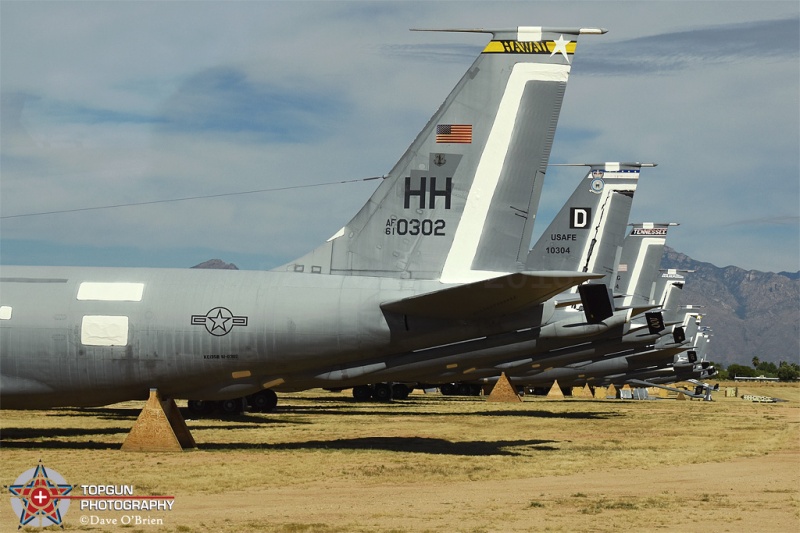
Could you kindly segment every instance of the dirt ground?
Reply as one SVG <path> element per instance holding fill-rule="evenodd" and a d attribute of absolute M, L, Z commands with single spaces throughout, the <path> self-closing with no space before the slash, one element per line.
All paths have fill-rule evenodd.
<path fill-rule="evenodd" d="M 518 404 L 492 404 L 481 398 L 457 398 L 416 394 L 405 401 L 388 404 L 358 404 L 346 395 L 318 391 L 282 396 L 279 411 L 227 420 L 188 420 L 199 449 L 180 453 L 125 453 L 118 449 L 142 405 L 133 402 L 100 409 L 0 413 L 0 477 L 7 486 L 40 460 L 73 484 L 131 484 L 137 495 L 174 495 L 173 511 L 110 512 L 80 510 L 76 501 L 63 518 L 66 530 L 150 532 L 237 531 L 319 532 L 516 531 L 684 531 L 777 532 L 800 531 L 800 385 L 766 386 L 749 385 L 738 392 L 778 396 L 790 401 L 773 404 L 757 404 L 715 393 L 715 402 L 680 401 L 548 400 L 528 398 Z M 8 503 L 0 504 L 0 531 L 16 530 L 20 522 Z"/>

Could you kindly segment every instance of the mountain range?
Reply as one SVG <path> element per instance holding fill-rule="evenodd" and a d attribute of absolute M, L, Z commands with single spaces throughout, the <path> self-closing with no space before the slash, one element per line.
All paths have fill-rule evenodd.
<path fill-rule="evenodd" d="M 697 261 L 666 246 L 661 265 L 663 269 L 689 270 L 682 295 L 682 304 L 705 306 L 699 311 L 703 314 L 702 323 L 712 328 L 713 332 L 709 352 L 709 358 L 726 366 L 735 363 L 750 366 L 754 357 L 777 364 L 781 361 L 800 362 L 800 272 L 784 272 L 776 273 L 747 270 L 734 266 L 721 268 L 709 263 Z"/>
<path fill-rule="evenodd" d="M 662 269 L 688 270 L 681 300 L 684 305 L 701 306 L 702 324 L 713 329 L 708 358 L 727 367 L 731 364 L 751 365 L 752 359 L 757 356 L 760 361 L 769 361 L 778 365 L 779 361 L 800 362 L 800 271 L 775 273 L 747 270 L 734 266 L 721 268 L 709 263 L 699 261 L 665 246 L 661 265 Z M 237 269 L 236 265 L 215 259 L 197 265 L 192 268 Z"/>

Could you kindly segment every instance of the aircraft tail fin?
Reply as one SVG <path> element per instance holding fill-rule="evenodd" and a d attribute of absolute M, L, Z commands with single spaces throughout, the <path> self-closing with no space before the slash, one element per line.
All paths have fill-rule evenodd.
<path fill-rule="evenodd" d="M 683 310 L 681 309 L 680 302 L 685 281 L 684 273 L 688 273 L 693 271 L 683 270 L 670 269 L 662 271 L 656 282 L 655 292 L 656 296 L 654 303 L 660 305 L 663 310 L 666 319 L 670 321 L 676 321 L 683 320 L 685 308 L 691 309 L 693 306 L 684 306 Z"/>
<path fill-rule="evenodd" d="M 678 224 L 672 223 L 636 223 L 625 239 L 622 250 L 618 267 L 615 288 L 615 293 L 624 294 L 621 307 L 631 307 L 651 304 L 656 298 L 655 294 L 656 281 L 669 227 Z"/>
<path fill-rule="evenodd" d="M 582 164 L 591 168 L 528 254 L 526 263 L 529 270 L 571 270 L 605 274 L 600 283 L 610 284 L 621 251 L 629 215 L 641 168 L 657 166 L 652 163 L 620 163 Z"/>
<path fill-rule="evenodd" d="M 521 27 L 511 30 L 448 30 L 491 33 L 493 37 L 359 213 L 324 245 L 280 269 L 300 272 L 379 276 L 418 279 L 438 279 L 446 283 L 469 282 L 523 270 L 550 150 L 579 34 L 600 34 L 606 30 Z"/>

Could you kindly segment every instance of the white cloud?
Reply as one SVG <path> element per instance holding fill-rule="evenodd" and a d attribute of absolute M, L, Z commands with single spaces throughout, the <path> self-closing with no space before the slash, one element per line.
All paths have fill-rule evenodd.
<path fill-rule="evenodd" d="M 700 260 L 766 270 L 798 270 L 798 228 L 777 232 L 767 224 L 745 241 L 729 225 L 739 220 L 797 215 L 800 207 L 798 148 L 798 6 L 791 2 L 739 2 L 733 10 L 718 2 L 556 3 L 338 2 L 145 3 L 7 2 L 0 4 L 3 104 L 1 205 L 3 214 L 68 209 L 361 178 L 387 172 L 484 45 L 486 36 L 408 32 L 409 27 L 494 27 L 524 24 L 606 26 L 610 34 L 581 38 L 551 161 L 643 160 L 660 163 L 643 174 L 633 218 L 682 223 L 670 236 L 670 245 Z M 166 257 L 177 249 L 202 247 L 218 254 L 263 254 L 278 261 L 292 259 L 332 234 L 362 205 L 376 184 L 346 185 L 75 214 L 2 220 L 2 239 L 161 250 Z M 552 170 L 548 173 L 538 227 L 541 231 L 580 178 Z M 762 43 L 764 30 L 785 32 Z M 25 257 L 3 255 L 3 261 L 26 262 Z"/>

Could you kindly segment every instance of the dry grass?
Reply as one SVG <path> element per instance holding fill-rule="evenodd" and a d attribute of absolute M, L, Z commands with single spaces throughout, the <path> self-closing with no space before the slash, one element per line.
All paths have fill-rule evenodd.
<path fill-rule="evenodd" d="M 390 404 L 358 404 L 346 393 L 317 391 L 282 396 L 277 413 L 248 415 L 229 420 L 192 420 L 188 422 L 200 449 L 181 453 L 126 453 L 118 451 L 142 404 L 133 402 L 100 409 L 65 409 L 31 412 L 0 411 L 0 474 L 5 485 L 41 460 L 74 484 L 133 484 L 137 495 L 175 495 L 175 509 L 169 513 L 149 513 L 164 520 L 164 524 L 120 529 L 126 531 L 264 531 L 333 533 L 347 531 L 611 531 L 637 524 L 637 529 L 702 531 L 708 519 L 721 531 L 779 529 L 800 524 L 800 385 L 746 384 L 738 393 L 764 394 L 790 400 L 780 404 L 755 404 L 716 393 L 714 402 L 662 400 L 654 401 L 549 400 L 528 398 L 521 404 L 487 403 L 481 399 L 418 395 Z M 67 529 L 105 531 L 101 526 L 80 526 L 77 505 L 67 513 Z M 8 504 L 1 504 L 0 527 L 4 531 L 17 527 Z"/>

